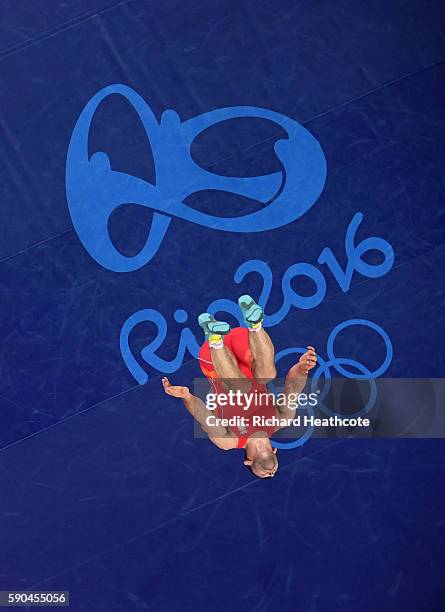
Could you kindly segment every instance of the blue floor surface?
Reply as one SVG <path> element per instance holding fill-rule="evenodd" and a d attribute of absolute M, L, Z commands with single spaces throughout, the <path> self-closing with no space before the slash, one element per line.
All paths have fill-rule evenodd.
<path fill-rule="evenodd" d="M 335 340 L 336 357 L 353 359 L 386 377 L 443 377 L 445 360 L 444 222 L 445 100 L 445 9 L 434 0 L 318 1 L 141 1 L 3 2 L 0 26 L 0 136 L 0 219 L 1 422 L 0 435 L 0 590 L 70 590 L 72 610 L 90 612 L 176 611 L 317 612 L 439 612 L 445 610 L 445 442 L 441 440 L 311 440 L 297 449 L 279 451 L 280 469 L 274 480 L 256 480 L 242 465 L 240 451 L 223 453 L 204 440 L 193 438 L 193 422 L 180 403 L 164 396 L 159 380 L 166 371 L 174 383 L 189 385 L 200 372 L 192 348 L 181 353 L 185 333 L 191 347 L 203 339 L 195 318 L 216 299 L 235 300 L 243 293 L 262 294 L 276 351 L 313 344 L 326 360 L 330 334 L 339 323 L 357 319 L 370 321 L 389 337 L 393 352 L 386 366 L 384 336 L 365 326 L 348 327 Z M 276 216 L 275 229 L 257 232 L 221 231 L 219 221 L 199 225 L 166 208 L 161 217 L 173 217 L 155 256 L 132 272 L 117 272 L 96 260 L 73 223 L 65 177 L 68 146 L 81 111 L 96 93 L 110 84 L 126 84 L 146 101 L 158 122 L 166 109 L 174 109 L 182 121 L 225 107 L 257 107 L 279 113 L 304 127 L 318 142 L 326 160 L 327 175 L 322 193 L 306 213 L 289 223 Z M 216 175 L 246 177 L 281 173 L 284 186 L 294 175 L 273 151 L 275 142 L 286 137 L 284 126 L 265 119 L 242 118 L 218 124 L 197 136 L 190 153 L 197 164 Z M 107 152 L 113 169 L 162 188 L 153 133 L 150 144 L 137 112 L 121 96 L 108 97 L 94 114 L 87 149 Z M 132 257 L 142 249 L 154 216 L 152 208 L 124 201 L 103 226 L 99 240 L 111 240 L 121 254 Z M 211 185 L 187 197 L 184 205 L 221 219 L 259 212 L 267 205 Z M 374 236 L 392 247 L 395 261 L 385 273 L 372 275 L 383 255 L 370 250 L 362 256 L 366 266 L 349 274 L 345 235 L 358 212 L 362 214 L 354 246 Z M 128 346 L 149 381 L 140 385 L 121 354 L 120 333 L 126 319 L 141 309 L 153 309 L 166 323 L 167 332 L 155 350 L 156 326 L 146 320 L 130 332 Z M 286 288 L 286 271 L 296 263 L 308 263 L 323 290 L 317 304 L 300 307 L 315 291 L 314 280 L 296 275 Z M 235 280 L 236 269 L 249 260 L 257 260 L 253 272 Z M 338 263 L 336 269 L 317 259 L 328 247 Z M 180 149 L 172 131 L 170 155 L 173 160 Z"/>

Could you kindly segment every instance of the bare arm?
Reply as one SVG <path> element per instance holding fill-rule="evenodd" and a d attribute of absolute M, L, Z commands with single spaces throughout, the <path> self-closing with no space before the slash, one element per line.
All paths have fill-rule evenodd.
<path fill-rule="evenodd" d="M 215 445 L 224 450 L 228 450 L 237 446 L 237 437 L 227 428 L 219 424 L 209 425 L 207 421 L 209 413 L 201 399 L 191 394 L 188 387 L 176 386 L 171 385 L 167 377 L 163 377 L 162 382 L 165 392 L 170 396 L 182 399 L 185 406 L 189 412 L 200 425 L 207 434 L 209 438 Z"/>
<path fill-rule="evenodd" d="M 315 367 L 317 362 L 317 358 L 314 347 L 308 346 L 308 350 L 302 355 L 297 364 L 291 367 L 286 377 L 284 389 L 284 392 L 288 399 L 287 404 L 283 406 L 277 406 L 278 417 L 282 418 L 285 417 L 289 419 L 289 422 L 294 419 L 297 407 L 298 396 L 302 391 L 306 384 L 309 370 Z"/>

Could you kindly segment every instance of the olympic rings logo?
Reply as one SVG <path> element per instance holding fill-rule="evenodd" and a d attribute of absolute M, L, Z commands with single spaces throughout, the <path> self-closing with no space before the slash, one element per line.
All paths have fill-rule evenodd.
<path fill-rule="evenodd" d="M 348 413 L 348 417 L 362 417 L 370 412 L 374 406 L 377 398 L 377 389 L 375 378 L 382 375 L 388 368 L 392 360 L 393 354 L 393 349 L 391 341 L 387 333 L 378 325 L 371 321 L 363 319 L 350 319 L 339 324 L 331 331 L 327 343 L 327 361 L 318 355 L 318 366 L 310 380 L 311 392 L 318 394 L 317 407 L 327 416 L 339 416 L 324 403 L 331 387 L 331 368 L 337 371 L 339 375 L 352 379 L 364 379 L 368 381 L 370 388 L 369 398 L 365 406 L 352 413 Z M 367 366 L 356 360 L 344 357 L 338 357 L 334 351 L 334 343 L 340 332 L 349 327 L 358 325 L 365 326 L 375 331 L 383 339 L 386 351 L 384 360 L 379 367 L 374 370 L 369 370 Z M 272 440 L 272 446 L 281 449 L 293 449 L 303 445 L 308 441 L 314 432 L 314 425 L 310 425 L 301 437 L 288 443 Z M 277 353 L 275 359 L 276 363 L 288 355 L 305 353 L 306 348 L 288 348 Z M 314 416 L 314 410 L 311 404 L 306 405 L 309 416 Z M 344 367 L 345 365 L 358 370 L 358 374 Z M 324 384 L 320 393 L 320 379 L 323 375 Z M 274 385 L 270 384 L 271 389 L 274 393 Z"/>

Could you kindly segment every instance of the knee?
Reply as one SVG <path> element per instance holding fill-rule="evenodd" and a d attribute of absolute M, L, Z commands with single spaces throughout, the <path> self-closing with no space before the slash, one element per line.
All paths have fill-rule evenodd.
<path fill-rule="evenodd" d="M 229 381 L 229 388 L 236 392 L 240 391 L 242 393 L 250 393 L 252 386 L 252 379 L 245 377 L 241 377 L 235 380 Z"/>

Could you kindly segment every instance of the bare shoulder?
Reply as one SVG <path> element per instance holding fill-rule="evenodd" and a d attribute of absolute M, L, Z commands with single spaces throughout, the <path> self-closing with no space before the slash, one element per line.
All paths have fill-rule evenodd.
<path fill-rule="evenodd" d="M 294 419 L 296 410 L 288 410 L 287 408 L 285 412 L 280 412 L 276 406 L 275 411 L 275 415 L 279 424 L 275 427 L 275 431 L 279 431 L 279 430 L 288 428 L 292 424 L 292 420 Z"/>
<path fill-rule="evenodd" d="M 222 450 L 229 450 L 237 448 L 238 442 L 238 438 L 232 431 L 223 437 L 211 437 L 210 439 L 216 446 Z"/>

